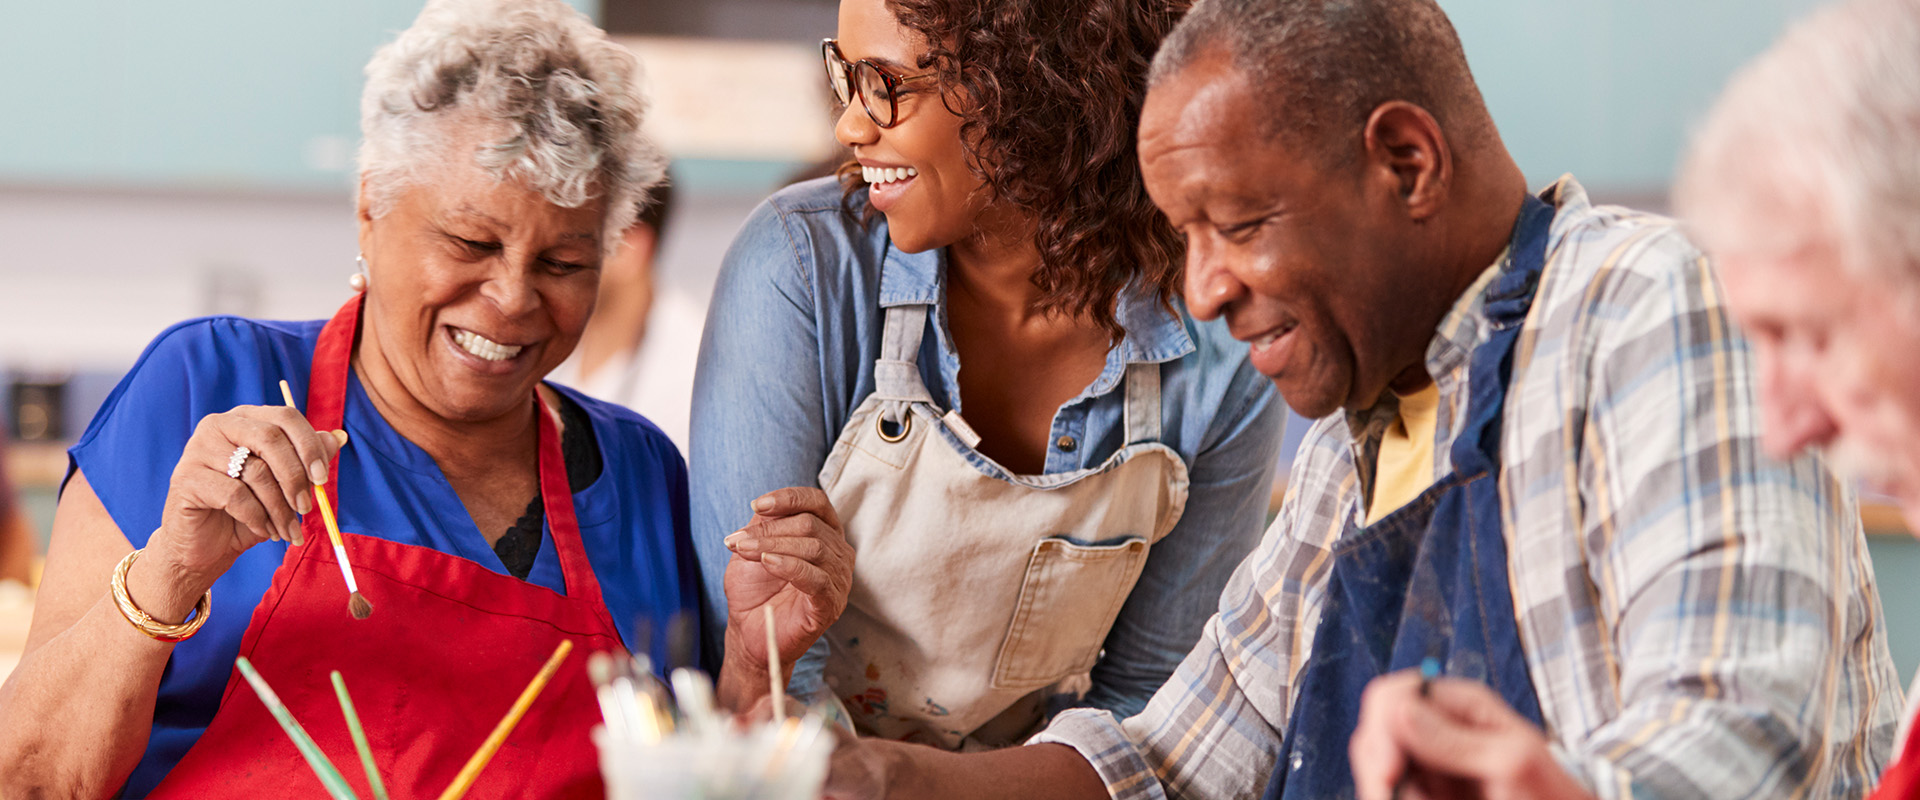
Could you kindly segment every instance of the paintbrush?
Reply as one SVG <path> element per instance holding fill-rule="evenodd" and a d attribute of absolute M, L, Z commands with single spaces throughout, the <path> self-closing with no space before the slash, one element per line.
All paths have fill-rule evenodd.
<path fill-rule="evenodd" d="M 342 776 L 316 744 L 293 717 L 273 691 L 245 657 L 236 658 L 236 666 L 305 759 L 334 800 L 359 800 Z"/>
<path fill-rule="evenodd" d="M 636 733 L 631 722 L 631 713 L 620 701 L 618 692 L 613 683 L 615 667 L 613 657 L 605 652 L 595 652 L 589 656 L 587 664 L 590 680 L 595 688 L 597 702 L 601 709 L 605 725 L 610 733 L 623 739 L 632 738 Z"/>
<path fill-rule="evenodd" d="M 323 486 L 314 485 L 313 492 L 333 548 L 345 583 L 350 593 L 348 606 L 350 614 L 357 620 L 364 620 L 370 617 L 374 606 L 358 589 L 353 570 L 349 561 L 332 507 Z M 295 409 L 296 405 L 287 381 L 278 381 L 285 405 Z"/>
<path fill-rule="evenodd" d="M 457 800 L 469 790 L 482 770 L 497 751 L 570 652 L 573 646 L 571 640 L 563 640 L 541 669 L 523 691 L 510 709 L 437 800 Z"/>
<path fill-rule="evenodd" d="M 703 673 L 691 667 L 683 667 L 674 670 L 670 676 L 671 686 L 677 707 L 685 718 L 687 727 L 696 733 L 723 730 L 723 724 L 715 709 L 715 695 L 711 680 Z"/>
<path fill-rule="evenodd" d="M 1420 666 L 1421 676 L 1421 683 L 1419 689 L 1419 696 L 1424 699 L 1431 697 L 1432 682 L 1441 673 L 1441 663 L 1437 658 L 1429 656 L 1424 658 Z M 1409 782 L 1413 768 L 1410 761 L 1408 766 L 1404 769 L 1402 775 L 1396 782 L 1391 795 L 1392 800 L 1400 800 L 1404 788 Z"/>
<path fill-rule="evenodd" d="M 695 655 L 698 633 L 692 615 L 684 611 L 673 614 L 668 627 L 669 679 L 668 687 L 671 691 L 671 706 L 678 710 L 687 728 L 698 734 L 721 730 L 723 726 L 715 710 L 714 688 L 709 678 L 698 669 Z"/>
<path fill-rule="evenodd" d="M 641 706 L 642 690 L 634 676 L 631 659 L 613 655 L 609 661 L 608 673 L 614 693 L 620 703 L 629 735 L 636 737 L 641 741 L 656 742 L 660 735 L 657 716 L 653 708 Z"/>
<path fill-rule="evenodd" d="M 640 701 L 643 715 L 660 738 L 672 735 L 675 725 L 673 712 L 674 704 L 670 691 L 653 673 L 650 657 L 636 652 L 627 665 L 631 670 L 638 688 L 636 700 Z"/>
<path fill-rule="evenodd" d="M 331 679 L 353 742 L 367 776 L 371 791 L 377 800 L 390 800 L 384 785 L 375 766 L 367 738 L 359 718 L 350 698 L 341 673 L 336 670 L 331 672 Z"/>
<path fill-rule="evenodd" d="M 766 642 L 768 654 L 769 682 L 771 695 L 773 715 L 776 722 L 785 720 L 785 700 L 781 678 L 781 667 L 774 624 L 775 614 L 771 605 L 763 605 L 763 621 L 766 632 Z"/>

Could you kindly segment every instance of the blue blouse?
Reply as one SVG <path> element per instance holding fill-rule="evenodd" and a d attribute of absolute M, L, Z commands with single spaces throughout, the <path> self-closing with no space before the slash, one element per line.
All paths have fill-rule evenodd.
<path fill-rule="evenodd" d="M 753 211 L 725 257 L 708 317 L 694 390 L 691 443 L 694 536 L 704 572 L 709 646 L 718 649 L 726 618 L 721 579 L 730 556 L 721 539 L 751 520 L 750 500 L 777 487 L 817 485 L 818 473 L 853 411 L 872 393 L 886 307 L 904 304 L 932 305 L 918 360 L 922 381 L 941 408 L 958 409 L 960 361 L 946 326 L 945 249 L 909 254 L 891 245 L 884 216 L 859 224 L 867 195 L 857 191 L 849 214 L 837 182 L 828 177 L 783 189 Z M 1246 345 L 1232 339 L 1224 324 L 1195 322 L 1176 298 L 1171 312 L 1146 295 L 1122 294 L 1115 311 L 1125 337 L 1110 350 L 1100 376 L 1055 412 L 1043 472 L 1051 475 L 1100 465 L 1124 445 L 1124 373 L 1131 362 L 1161 364 L 1162 443 L 1175 450 L 1190 468 L 1190 496 L 1178 525 L 1153 550 L 1108 639 L 1083 704 L 1128 716 L 1141 708 L 1196 642 L 1231 572 L 1260 540 L 1284 427 L 1285 409 L 1271 383 L 1248 364 Z M 824 644 L 797 665 L 792 690 L 804 695 L 820 688 Z M 966 368 L 992 369 L 991 359 Z"/>
<path fill-rule="evenodd" d="M 144 547 L 159 523 L 172 471 L 200 418 L 241 405 L 280 405 L 277 381 L 285 378 L 303 404 L 316 342 L 324 321 L 276 322 L 216 316 L 181 323 L 160 334 L 110 395 L 70 454 L 69 473 L 81 469 L 108 512 L 134 548 Z M 658 428 L 630 411 L 554 385 L 587 413 L 604 460 L 601 476 L 573 496 L 583 543 L 620 636 L 632 647 L 637 619 L 646 619 L 657 640 L 677 612 L 697 613 L 698 575 L 690 540 L 685 466 L 676 448 Z M 431 457 L 387 424 L 356 379 L 348 382 L 344 425 L 351 439 L 340 455 L 338 520 L 342 529 L 451 553 L 507 575 L 507 571 Z M 251 617 L 289 546 L 269 541 L 247 550 L 214 585 L 215 611 L 196 636 L 176 646 L 162 676 L 147 750 L 122 791 L 124 797 L 147 795 L 190 748 L 212 720 Z M 562 571 L 546 531 L 527 581 L 564 593 Z"/>

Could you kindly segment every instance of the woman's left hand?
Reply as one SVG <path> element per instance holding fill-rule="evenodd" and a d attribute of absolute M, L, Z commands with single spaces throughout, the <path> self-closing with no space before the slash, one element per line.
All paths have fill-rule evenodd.
<path fill-rule="evenodd" d="M 726 544 L 734 554 L 724 576 L 728 606 L 725 663 L 728 668 L 743 667 L 764 675 L 768 662 L 765 607 L 772 607 L 775 637 L 785 678 L 794 664 L 844 611 L 851 589 L 855 553 L 843 534 L 841 521 L 824 492 L 812 487 L 791 487 L 770 492 L 754 501 L 755 516 L 746 527 L 727 537 Z M 758 690 L 766 690 L 765 680 L 758 681 Z M 754 695 L 739 699 L 751 704 Z"/>

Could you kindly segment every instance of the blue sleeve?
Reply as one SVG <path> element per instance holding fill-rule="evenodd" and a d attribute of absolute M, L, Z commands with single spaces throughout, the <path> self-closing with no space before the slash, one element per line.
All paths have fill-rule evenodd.
<path fill-rule="evenodd" d="M 698 359 L 691 419 L 691 488 L 693 544 L 701 565 L 706 642 L 712 654 L 720 654 L 728 615 L 722 580 L 730 554 L 721 540 L 751 520 L 750 501 L 767 492 L 789 486 L 817 486 L 818 473 L 833 443 L 822 420 L 827 416 L 819 328 L 806 228 L 793 225 L 770 203 L 763 203 L 747 220 L 726 255 L 715 288 Z"/>
<path fill-rule="evenodd" d="M 278 402 L 277 380 L 285 376 L 304 392 L 306 369 L 282 376 L 271 350 L 284 349 L 292 342 L 276 342 L 262 325 L 239 318 L 210 318 L 179 323 L 158 336 L 107 398 L 70 452 L 68 475 L 82 470 L 96 495 L 134 548 L 143 548 L 160 521 L 172 474 L 199 420 L 208 415 L 227 411 L 238 405 Z"/>
<path fill-rule="evenodd" d="M 1197 454 L 1189 466 L 1189 494 L 1182 517 L 1171 532 L 1151 549 L 1146 565 L 1105 642 L 1105 655 L 1092 672 L 1092 688 L 1077 704 L 1111 711 L 1122 719 L 1138 713 L 1196 644 L 1231 574 L 1261 540 L 1286 421 L 1285 407 L 1269 381 L 1246 363 L 1244 354 L 1202 344 L 1196 369 L 1212 370 L 1231 379 L 1217 382 L 1207 396 L 1189 398 L 1189 415 L 1210 404 L 1214 410 Z"/>

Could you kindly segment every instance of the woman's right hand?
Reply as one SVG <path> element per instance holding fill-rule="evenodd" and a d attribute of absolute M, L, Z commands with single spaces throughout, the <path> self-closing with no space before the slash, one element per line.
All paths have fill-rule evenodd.
<path fill-rule="evenodd" d="M 346 439 L 344 431 L 317 432 L 297 409 L 281 406 L 243 406 L 202 418 L 186 445 L 172 475 L 159 530 L 149 539 L 147 557 L 156 559 L 201 590 L 210 586 L 249 547 L 271 539 L 303 544 L 299 515 L 313 511 L 312 488 L 327 481 L 329 466 Z M 229 461 L 239 446 L 251 450 L 238 479 L 228 476 Z"/>
<path fill-rule="evenodd" d="M 754 501 L 754 518 L 745 528 L 727 537 L 726 545 L 734 554 L 723 579 L 729 614 L 723 665 L 739 664 L 764 675 L 769 660 L 763 607 L 772 609 L 779 663 L 785 673 L 843 613 L 851 591 L 855 555 L 829 497 L 816 487 L 791 487 L 770 492 Z"/>

